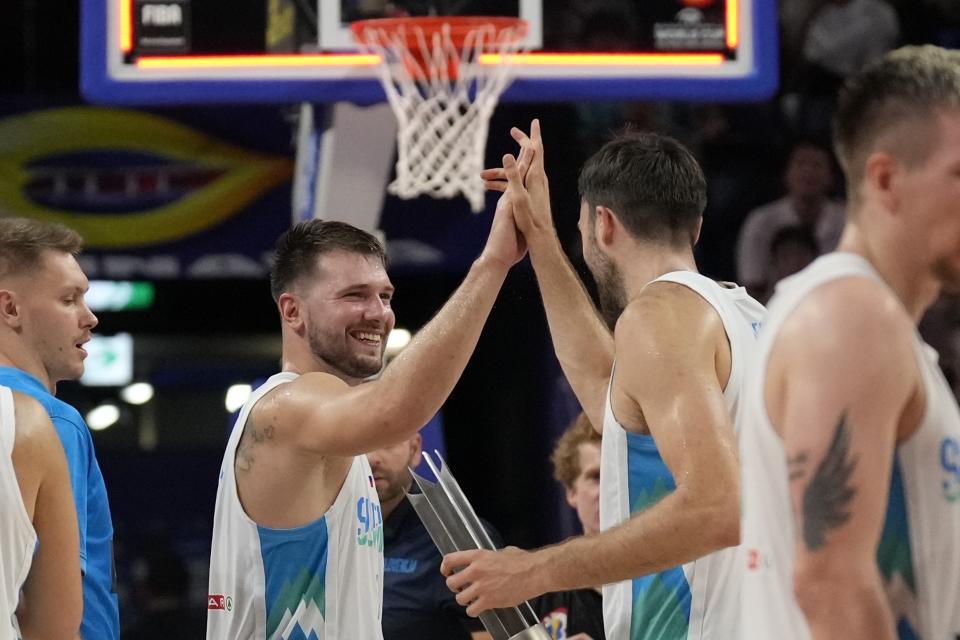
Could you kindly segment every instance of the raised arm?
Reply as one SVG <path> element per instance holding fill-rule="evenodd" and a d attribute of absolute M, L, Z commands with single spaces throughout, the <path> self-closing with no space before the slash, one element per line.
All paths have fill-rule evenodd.
<path fill-rule="evenodd" d="M 618 324 L 616 334 L 618 352 L 630 355 L 618 359 L 614 388 L 616 396 L 624 393 L 640 411 L 675 482 L 676 489 L 621 525 L 597 535 L 571 539 L 565 543 L 530 553 L 513 551 L 502 557 L 471 552 L 447 556 L 442 567 L 447 574 L 463 566 L 467 567 L 447 580 L 452 590 L 463 588 L 461 603 L 474 602 L 468 611 L 471 615 L 490 608 L 507 606 L 547 591 L 559 591 L 624 580 L 665 570 L 739 542 L 739 476 L 735 438 L 716 365 L 717 348 L 728 348 L 720 319 L 708 304 L 687 288 L 666 283 L 657 285 L 629 305 Z M 622 421 L 628 413 L 624 410 L 617 414 Z"/>
<path fill-rule="evenodd" d="M 62 640 L 76 638 L 80 627 L 83 604 L 79 552 L 79 534 L 66 459 L 53 425 L 41 405 L 31 398 L 20 396 L 15 400 L 18 433 L 24 436 L 18 438 L 14 459 L 19 469 L 29 464 L 29 471 L 38 482 L 33 512 L 33 522 L 38 538 L 38 545 L 27 580 L 23 586 L 23 596 L 17 613 L 19 625 L 24 638 L 43 640 Z"/>
<path fill-rule="evenodd" d="M 412 342 L 386 369 L 378 380 L 351 387 L 335 376 L 322 373 L 308 373 L 276 389 L 257 404 L 254 415 L 256 422 L 269 430 L 272 425 L 293 441 L 296 448 L 331 456 L 352 456 L 388 446 L 411 437 L 430 420 L 451 392 L 471 356 L 485 322 L 510 267 L 523 257 L 525 249 L 512 221 L 507 200 L 504 196 L 499 202 L 487 243 L 481 255 L 474 263 L 464 281 L 433 319 L 420 330 Z"/>
<path fill-rule="evenodd" d="M 897 636 L 876 559 L 885 515 L 898 425 L 919 411 L 917 366 L 912 344 L 913 327 L 884 291 L 862 279 L 846 279 L 827 285 L 804 302 L 783 328 L 771 354 L 765 394 L 769 415 L 783 438 L 788 460 L 791 494 L 798 535 L 795 550 L 795 595 L 816 639 L 892 639 Z M 829 331 L 824 331 L 824 317 L 830 318 Z"/>
<path fill-rule="evenodd" d="M 488 187 L 495 190 L 509 189 L 516 223 L 526 240 L 539 285 L 556 353 L 562 368 L 584 410 L 597 430 L 602 430 L 605 397 L 614 358 L 613 337 L 594 305 L 586 289 L 563 250 L 557 236 L 551 212 L 548 180 L 545 171 L 542 139 L 538 120 L 533 120 L 529 137 L 515 127 L 510 133 L 521 145 L 521 168 L 512 155 L 504 156 L 504 169 L 493 169 L 482 172 Z"/>

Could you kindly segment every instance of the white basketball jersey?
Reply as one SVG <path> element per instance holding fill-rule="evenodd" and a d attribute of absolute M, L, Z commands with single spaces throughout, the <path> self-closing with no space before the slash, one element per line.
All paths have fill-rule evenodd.
<path fill-rule="evenodd" d="M 15 414 L 12 394 L 9 388 L 0 386 L 0 606 L 4 607 L 0 621 L 0 640 L 12 640 L 20 637 L 15 616 L 20 590 L 28 574 L 36 545 L 37 537 L 23 501 L 11 458 L 15 439 Z"/>
<path fill-rule="evenodd" d="M 605 586 L 603 590 L 604 623 L 607 640 L 683 640 L 729 640 L 737 637 L 739 625 L 739 579 L 737 549 L 724 549 L 684 565 L 661 572 Z M 651 436 L 627 432 L 613 414 L 608 390 L 601 447 L 600 504 L 601 530 L 607 530 L 649 507 L 674 490 L 675 483 Z M 728 288 L 695 272 L 671 272 L 656 279 L 686 285 L 706 300 L 720 316 L 731 347 L 731 367 L 724 398 L 736 431 L 741 423 L 739 398 L 749 364 L 753 359 L 757 335 L 765 315 L 765 309 L 741 287 Z"/>
<path fill-rule="evenodd" d="M 383 527 L 379 501 L 366 455 L 356 456 L 334 503 L 322 517 L 312 523 L 291 529 L 271 529 L 259 525 L 247 516 L 238 497 L 234 467 L 236 450 L 252 407 L 271 389 L 295 379 L 297 374 L 284 372 L 273 376 L 253 393 L 242 409 L 230 437 L 222 463 L 214 520 L 209 583 L 207 639 L 217 640 L 382 640 Z"/>
<path fill-rule="evenodd" d="M 937 364 L 937 354 L 916 335 L 915 346 L 926 397 L 925 413 L 917 432 L 897 447 L 891 481 L 888 509 L 877 560 L 886 583 L 901 640 L 954 640 L 960 637 L 960 413 L 953 395 Z M 821 257 L 803 271 L 783 281 L 777 288 L 761 340 L 758 366 L 754 369 L 744 401 L 748 417 L 741 434 L 741 462 L 743 470 L 744 516 L 741 538 L 746 568 L 743 590 L 744 639 L 809 640 L 809 627 L 795 599 L 793 589 L 794 547 L 797 535 L 791 504 L 785 448 L 767 413 L 763 393 L 769 353 L 781 327 L 797 305 L 816 288 L 840 278 L 858 277 L 883 282 L 868 261 L 855 254 L 837 252 Z"/>

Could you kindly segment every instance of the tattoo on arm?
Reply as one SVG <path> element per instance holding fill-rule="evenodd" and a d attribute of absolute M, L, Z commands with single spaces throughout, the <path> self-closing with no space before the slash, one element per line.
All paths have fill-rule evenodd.
<path fill-rule="evenodd" d="M 852 474 L 858 462 L 858 456 L 851 456 L 849 449 L 850 439 L 847 424 L 847 417 L 845 412 L 836 425 L 834 436 L 829 448 L 816 470 L 803 495 L 803 538 L 808 549 L 815 552 L 825 544 L 826 535 L 831 531 L 840 527 L 850 519 L 850 503 L 856 494 L 856 490 L 851 483 Z"/>
<path fill-rule="evenodd" d="M 251 471 L 255 459 L 254 450 L 255 445 L 263 443 L 264 441 L 273 439 L 275 434 L 275 428 L 272 424 L 263 429 L 259 429 L 252 416 L 248 416 L 241 439 L 236 450 L 235 459 L 238 468 L 242 471 Z"/>

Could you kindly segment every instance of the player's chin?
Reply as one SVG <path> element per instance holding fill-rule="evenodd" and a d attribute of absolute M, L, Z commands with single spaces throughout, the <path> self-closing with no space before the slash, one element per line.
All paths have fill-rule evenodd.
<path fill-rule="evenodd" d="M 382 369 L 383 363 L 382 355 L 372 356 L 374 355 L 358 355 L 354 360 L 354 370 L 358 372 L 360 377 L 367 377 L 375 375 Z"/>
<path fill-rule="evenodd" d="M 62 372 L 60 375 L 56 376 L 59 380 L 76 380 L 82 377 L 86 368 L 82 358 L 78 358 L 76 361 L 65 363 L 61 370 Z"/>

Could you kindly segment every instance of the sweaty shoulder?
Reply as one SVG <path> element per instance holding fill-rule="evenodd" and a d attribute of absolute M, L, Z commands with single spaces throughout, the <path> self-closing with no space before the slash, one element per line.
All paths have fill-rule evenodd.
<path fill-rule="evenodd" d="M 251 410 L 251 418 L 262 424 L 275 424 L 282 430 L 288 422 L 292 422 L 294 427 L 299 422 L 299 418 L 307 412 L 317 408 L 341 395 L 351 388 L 344 381 L 333 375 L 321 372 L 311 372 L 300 375 L 293 380 L 279 384 L 264 395 Z"/>
<path fill-rule="evenodd" d="M 630 340 L 647 338 L 655 336 L 659 345 L 663 339 L 673 337 L 677 342 L 687 343 L 706 338 L 711 339 L 723 331 L 722 321 L 711 305 L 699 294 L 685 285 L 667 281 L 657 281 L 648 285 L 629 303 L 618 321 L 615 334 L 619 342 L 623 338 Z"/>

